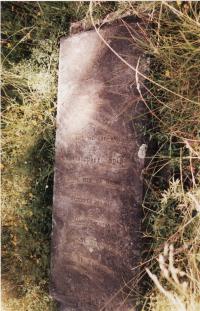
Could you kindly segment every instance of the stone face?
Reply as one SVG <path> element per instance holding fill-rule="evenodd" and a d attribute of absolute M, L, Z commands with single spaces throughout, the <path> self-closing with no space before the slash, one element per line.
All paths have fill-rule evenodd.
<path fill-rule="evenodd" d="M 51 275 L 51 294 L 60 304 L 60 310 L 94 311 L 99 310 L 128 310 L 131 303 L 127 300 L 128 290 L 134 283 L 134 273 L 132 268 L 139 263 L 140 243 L 140 226 L 142 194 L 143 190 L 141 173 L 144 161 L 138 156 L 142 144 L 143 106 L 136 88 L 135 73 L 127 66 L 120 61 L 101 40 L 95 30 L 92 30 L 61 39 L 59 70 L 57 123 L 53 221 Z M 142 57 L 142 53 L 132 41 L 128 29 L 119 21 L 116 25 L 106 27 L 100 32 L 114 49 L 132 65 L 136 66 L 138 57 Z M 133 22 L 130 27 L 136 27 Z"/>

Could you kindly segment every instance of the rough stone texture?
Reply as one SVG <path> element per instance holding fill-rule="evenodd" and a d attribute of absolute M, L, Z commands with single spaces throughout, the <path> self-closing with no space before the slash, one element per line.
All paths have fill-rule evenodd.
<path fill-rule="evenodd" d="M 60 304 L 60 310 L 66 311 L 127 310 L 132 305 L 128 298 L 128 289 L 134 284 L 134 273 L 131 269 L 138 264 L 140 251 L 140 226 L 142 191 L 143 187 L 141 173 L 143 166 L 143 159 L 139 158 L 141 151 L 140 147 L 142 143 L 142 115 L 144 108 L 140 101 L 135 82 L 135 73 L 112 53 L 99 38 L 96 32 L 92 30 L 61 39 L 59 71 L 57 122 L 55 175 L 54 186 L 54 199 L 52 245 L 51 280 L 51 294 Z M 142 57 L 142 53 L 134 44 L 127 29 L 122 23 L 118 22 L 114 25 L 105 27 L 101 32 L 111 46 L 131 64 L 136 66 L 138 57 Z M 130 27 L 135 27 L 133 22 Z"/>

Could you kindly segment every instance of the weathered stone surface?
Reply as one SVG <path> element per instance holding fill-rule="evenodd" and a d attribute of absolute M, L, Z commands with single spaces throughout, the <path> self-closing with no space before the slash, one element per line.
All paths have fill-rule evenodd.
<path fill-rule="evenodd" d="M 140 245 L 140 226 L 142 191 L 142 182 L 141 173 L 143 166 L 143 161 L 139 156 L 141 155 L 142 133 L 141 129 L 143 108 L 135 85 L 135 73 L 118 59 L 105 45 L 94 30 L 78 34 L 68 38 L 61 39 L 59 73 L 56 148 L 56 155 L 54 189 L 53 231 L 52 235 L 51 294 L 60 304 L 60 310 L 94 311 L 99 310 L 128 310 L 130 303 L 127 298 L 127 291 L 134 281 L 133 267 L 138 264 Z M 131 64 L 136 66 L 138 59 L 142 54 L 134 44 L 126 27 L 121 22 L 113 26 L 105 27 L 101 32 L 111 46 Z"/>

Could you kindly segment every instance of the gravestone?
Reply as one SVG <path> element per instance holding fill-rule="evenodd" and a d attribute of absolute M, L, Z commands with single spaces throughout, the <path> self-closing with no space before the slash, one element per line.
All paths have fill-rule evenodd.
<path fill-rule="evenodd" d="M 142 176 L 142 170 L 144 165 L 143 122 L 144 108 L 136 87 L 135 73 L 116 56 L 101 40 L 95 30 L 89 30 L 61 40 L 60 49 L 58 95 L 56 148 L 52 243 L 51 278 L 51 293 L 55 300 L 59 302 L 60 310 L 65 311 L 128 310 L 132 306 L 130 288 L 134 287 L 136 277 L 133 268 L 139 264 L 141 243 L 140 235 L 141 206 L 143 189 Z M 135 67 L 140 56 L 140 69 L 144 72 L 146 67 L 142 52 L 133 41 L 130 34 L 132 27 L 137 27 L 134 21 L 126 24 L 120 20 L 111 25 L 107 26 L 100 30 L 101 34 L 115 51 Z"/>

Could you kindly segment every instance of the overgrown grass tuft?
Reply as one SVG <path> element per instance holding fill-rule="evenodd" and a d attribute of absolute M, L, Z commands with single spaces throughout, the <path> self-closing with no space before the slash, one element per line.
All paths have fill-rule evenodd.
<path fill-rule="evenodd" d="M 53 308 L 52 302 L 45 293 L 48 289 L 49 250 L 51 226 L 52 187 L 53 169 L 55 120 L 54 122 L 55 109 L 56 81 L 55 66 L 57 59 L 57 51 L 52 51 L 50 55 L 46 54 L 41 63 L 36 65 L 34 53 L 42 55 L 43 47 L 39 46 L 28 60 L 22 61 L 8 70 L 4 68 L 2 89 L 3 97 L 3 113 L 2 122 L 3 126 L 2 145 L 3 149 L 2 160 L 3 165 L 2 174 L 2 202 L 3 228 L 2 237 L 2 279 L 5 284 L 5 300 L 9 310 L 44 310 Z M 45 48 L 51 49 L 51 45 L 47 41 Z M 47 68 L 51 60 L 52 68 Z"/>
<path fill-rule="evenodd" d="M 88 3 L 80 2 L 2 2 L 2 110 L 3 114 L 2 119 L 2 216 L 2 271 L 3 305 L 4 310 L 37 311 L 55 310 L 55 306 L 48 294 L 49 285 L 50 238 L 51 227 L 53 172 L 55 137 L 55 124 L 59 41 L 60 37 L 68 34 L 70 23 L 84 18 L 88 11 Z M 107 2 L 96 10 L 96 18 L 108 12 L 113 8 L 115 4 Z"/>
<path fill-rule="evenodd" d="M 144 37 L 137 43 L 144 48 L 151 61 L 149 80 L 144 86 L 146 90 L 145 103 L 149 112 L 150 123 L 148 131 L 151 154 L 145 171 L 146 191 L 143 204 L 144 212 L 144 235 L 146 239 L 146 260 L 143 267 L 147 269 L 147 278 L 143 279 L 142 283 L 146 288 L 146 300 L 143 304 L 143 310 L 164 311 L 199 310 L 200 304 L 200 262 L 199 258 L 200 252 L 199 240 L 200 236 L 200 134 L 200 98 L 199 94 L 200 84 L 200 5 L 196 2 L 177 2 L 172 3 L 166 2 L 151 2 L 147 3 L 127 4 L 135 13 L 146 21 L 147 27 L 142 29 Z M 156 146 L 156 152 L 152 153 L 151 145 Z"/>

